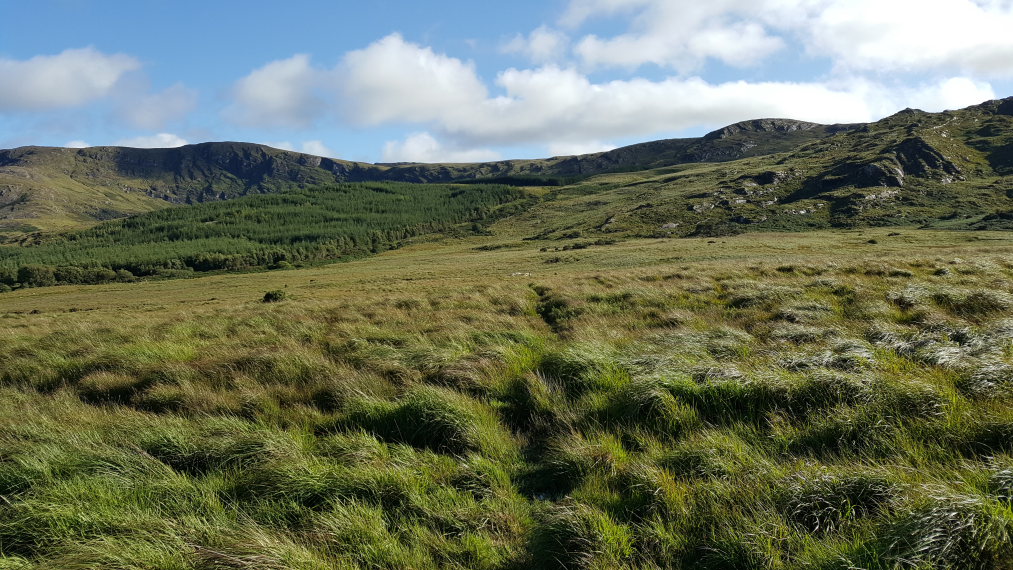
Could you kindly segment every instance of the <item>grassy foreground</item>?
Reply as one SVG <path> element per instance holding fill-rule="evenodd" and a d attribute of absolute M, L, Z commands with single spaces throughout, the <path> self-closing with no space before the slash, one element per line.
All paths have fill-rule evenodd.
<path fill-rule="evenodd" d="M 648 568 L 1013 569 L 1013 241 L 1008 234 L 891 229 L 807 234 L 762 234 L 710 239 L 635 241 L 573 249 L 570 242 L 463 241 L 413 246 L 355 262 L 303 270 L 144 283 L 28 289 L 4 294 L 0 308 L 0 569 Z M 269 290 L 285 291 L 284 302 L 261 303 Z"/>

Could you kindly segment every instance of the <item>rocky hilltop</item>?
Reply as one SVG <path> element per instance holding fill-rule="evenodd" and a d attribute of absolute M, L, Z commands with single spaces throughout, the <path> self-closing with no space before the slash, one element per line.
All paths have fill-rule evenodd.
<path fill-rule="evenodd" d="M 721 161 L 785 151 L 807 142 L 828 136 L 840 129 L 796 121 L 772 119 L 735 124 L 700 138 L 669 139 L 633 145 L 606 152 L 532 160 L 511 160 L 472 164 L 367 164 L 286 151 L 252 143 L 230 142 L 205 143 L 166 149 L 144 149 L 113 147 L 96 147 L 81 149 L 34 147 L 0 150 L 0 232 L 24 232 L 68 229 L 176 204 L 228 199 L 248 194 L 277 192 L 290 188 L 341 182 L 387 181 L 416 182 L 444 182 L 486 179 L 495 180 L 531 178 L 531 184 L 551 184 L 608 172 L 641 170 L 682 163 Z"/>
<path fill-rule="evenodd" d="M 682 209 L 699 214 L 729 205 L 737 211 L 750 204 L 758 210 L 731 216 L 747 220 L 769 219 L 760 209 L 815 199 L 817 207 L 845 216 L 859 207 L 864 210 L 891 192 L 874 192 L 876 198 L 859 198 L 856 189 L 925 186 L 926 193 L 946 184 L 976 182 L 1013 173 L 1013 102 L 1012 98 L 984 103 L 963 110 L 933 114 L 909 109 L 871 124 L 825 125 L 787 119 L 759 119 L 732 124 L 701 137 L 659 140 L 586 155 L 468 164 L 367 164 L 280 150 L 257 144 L 234 142 L 205 143 L 169 149 L 102 147 L 79 149 L 28 147 L 0 151 L 0 235 L 12 236 L 84 227 L 101 221 L 180 204 L 223 200 L 251 194 L 280 192 L 291 188 L 343 182 L 389 181 L 412 182 L 462 182 L 478 180 L 545 186 L 569 185 L 595 175 L 652 171 L 683 165 L 748 161 L 741 170 L 761 171 L 715 178 L 712 189 L 680 198 Z"/>

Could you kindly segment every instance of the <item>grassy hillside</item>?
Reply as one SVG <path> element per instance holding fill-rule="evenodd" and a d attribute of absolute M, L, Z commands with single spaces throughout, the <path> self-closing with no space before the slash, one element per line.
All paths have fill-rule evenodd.
<path fill-rule="evenodd" d="M 1013 475 L 1011 238 L 1005 233 L 903 229 L 742 235 L 720 239 L 639 240 L 561 252 L 539 250 L 578 242 L 511 241 L 490 237 L 417 245 L 345 264 L 291 271 L 99 286 L 26 289 L 4 295 L 0 323 L 0 567 L 25 569 L 624 568 L 723 569 L 969 568 L 1002 570 L 1013 557 L 1011 494 Z M 288 301 L 261 303 L 267 290 L 284 290 Z"/>
<path fill-rule="evenodd" d="M 417 164 L 377 165 L 351 162 L 279 150 L 255 144 L 229 142 L 199 144 L 170 149 L 138 149 L 111 147 L 76 149 L 27 147 L 0 152 L 0 240 L 21 241 L 34 232 L 49 232 L 86 227 L 103 220 L 164 208 L 172 204 L 191 204 L 333 183 L 375 181 L 444 183 L 463 180 L 555 185 L 603 172 L 636 170 L 683 162 L 721 161 L 788 150 L 799 144 L 828 136 L 841 128 L 787 120 L 762 120 L 733 125 L 702 138 L 673 139 L 630 146 L 603 153 L 535 160 L 514 160 L 475 164 Z"/>
<path fill-rule="evenodd" d="M 310 188 L 162 210 L 104 224 L 88 230 L 62 235 L 33 246 L 0 246 L 0 286 L 33 286 L 130 280 L 137 276 L 187 276 L 194 272 L 288 267 L 292 264 L 352 258 L 397 247 L 412 237 L 440 232 L 474 233 L 494 220 L 524 208 L 526 193 L 510 186 L 383 183 L 360 183 Z"/>
<path fill-rule="evenodd" d="M 23 148 L 0 152 L 0 240 L 23 243 L 41 240 L 40 234 L 90 226 L 100 221 L 181 204 L 194 204 L 336 183 L 380 181 L 423 183 L 479 182 L 555 188 L 545 208 L 531 214 L 550 223 L 533 223 L 542 232 L 594 231 L 652 236 L 718 235 L 750 230 L 784 230 L 871 225 L 947 224 L 956 227 L 1008 227 L 1010 177 L 1013 167 L 1013 98 L 956 111 L 932 114 L 910 109 L 872 124 L 827 126 L 784 119 L 762 119 L 730 125 L 699 138 L 654 141 L 589 155 L 473 164 L 363 164 L 313 156 L 244 143 L 208 143 L 172 149 L 136 149 L 101 147 L 85 149 Z"/>
<path fill-rule="evenodd" d="M 795 231 L 820 228 L 907 225 L 986 229 L 1009 229 L 1013 198 L 1013 98 L 952 112 L 934 114 L 909 110 L 868 125 L 805 144 L 789 152 L 722 163 L 684 164 L 643 171 L 595 176 L 574 185 L 555 190 L 546 201 L 518 220 L 532 235 L 561 236 L 578 231 L 590 236 L 625 235 L 652 236 L 724 235 L 750 231 Z"/>

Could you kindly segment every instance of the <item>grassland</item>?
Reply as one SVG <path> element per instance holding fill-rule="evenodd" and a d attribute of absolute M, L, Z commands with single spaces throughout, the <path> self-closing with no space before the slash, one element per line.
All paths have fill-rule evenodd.
<path fill-rule="evenodd" d="M 591 246 L 586 239 L 525 241 L 526 228 L 507 219 L 492 227 L 498 236 L 419 244 L 353 262 L 295 270 L 123 284 L 35 288 L 5 293 L 0 313 L 0 568 L 9 569 L 627 568 L 1008 569 L 1013 558 L 1013 262 L 1013 239 L 1007 233 L 885 229 L 632 241 Z M 284 301 L 263 303 L 265 291 L 284 291 Z"/>

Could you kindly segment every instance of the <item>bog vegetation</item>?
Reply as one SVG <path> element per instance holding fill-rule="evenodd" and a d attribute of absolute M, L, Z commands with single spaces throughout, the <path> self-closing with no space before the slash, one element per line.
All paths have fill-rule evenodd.
<path fill-rule="evenodd" d="M 1002 234 L 927 233 L 906 229 L 896 232 L 750 236 L 721 240 L 635 241 L 570 251 L 565 262 L 545 264 L 554 254 L 539 242 L 417 246 L 350 263 L 288 272 L 7 293 L 0 323 L 0 569 L 141 569 L 520 568 L 633 569 L 1008 569 L 1013 558 L 1013 248 Z M 261 303 L 265 290 L 285 292 L 275 302 Z"/>
<path fill-rule="evenodd" d="M 524 203 L 525 193 L 505 185 L 452 185 L 392 183 L 349 183 L 246 197 L 179 208 L 171 208 L 106 223 L 88 230 L 56 236 L 43 244 L 29 247 L 0 246 L 0 286 L 8 287 L 129 281 L 136 277 L 157 276 L 179 277 L 207 271 L 283 268 L 291 265 L 359 257 L 397 247 L 408 239 L 425 234 L 455 232 L 472 235 L 493 220 L 517 211 Z"/>

